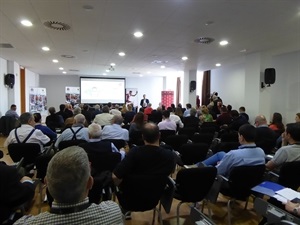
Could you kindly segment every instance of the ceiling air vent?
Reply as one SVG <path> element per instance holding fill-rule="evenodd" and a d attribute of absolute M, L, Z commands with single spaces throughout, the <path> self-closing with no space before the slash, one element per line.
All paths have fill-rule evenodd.
<path fill-rule="evenodd" d="M 67 58 L 70 59 L 75 58 L 75 56 L 69 55 L 64 55 L 66 54 L 60 56 L 63 58 Z"/>
<path fill-rule="evenodd" d="M 215 40 L 213 38 L 207 37 L 200 37 L 196 39 L 195 38 L 194 42 L 200 44 L 209 44 L 213 42 Z"/>
<path fill-rule="evenodd" d="M 79 70 L 77 69 L 69 69 L 70 72 L 79 72 Z"/>
<path fill-rule="evenodd" d="M 71 27 L 67 24 L 62 22 L 54 21 L 46 21 L 45 23 L 44 21 L 44 26 L 46 26 L 48 28 L 61 31 L 65 31 L 70 29 Z"/>

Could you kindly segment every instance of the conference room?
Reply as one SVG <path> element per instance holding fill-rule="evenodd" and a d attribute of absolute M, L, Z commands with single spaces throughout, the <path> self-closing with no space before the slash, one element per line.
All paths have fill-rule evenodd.
<path fill-rule="evenodd" d="M 141 107 L 140 102 L 145 94 L 154 109 L 162 105 L 169 107 L 171 103 L 185 107 L 187 102 L 196 107 L 196 95 L 200 96 L 200 105 L 208 105 L 211 94 L 216 91 L 222 99 L 224 105 L 230 105 L 237 110 L 243 105 L 246 109 L 250 124 L 254 124 L 256 115 L 264 115 L 270 123 L 274 112 L 280 112 L 284 124 L 295 122 L 295 114 L 300 112 L 300 2 L 291 0 L 272 0 L 268 1 L 252 0 L 241 1 L 213 0 L 186 1 L 178 0 L 138 1 L 131 0 L 71 1 L 56 1 L 44 0 L 14 1 L 0 0 L 0 116 L 4 116 L 13 103 L 17 106 L 16 112 L 20 115 L 25 112 L 41 112 L 43 124 L 48 113 L 49 107 L 55 107 L 58 112 L 60 105 L 73 101 L 77 104 L 83 103 L 91 105 L 111 103 L 122 105 L 127 102 L 126 95 L 132 93 L 129 97 L 138 111 Z M 239 212 L 232 217 L 232 224 L 256 224 L 261 219 L 254 210 L 249 209 L 245 217 Z M 226 224 L 226 206 L 219 206 L 212 209 L 213 221 L 217 224 Z M 176 204 L 172 204 L 171 214 L 163 213 L 164 224 L 176 224 Z M 153 217 L 148 213 L 145 220 L 137 212 L 127 224 L 147 224 Z M 188 224 L 184 216 L 188 217 L 190 213 L 189 205 L 183 204 L 180 224 Z M 0 149 L 7 152 L 3 145 L 6 137 L 2 135 Z M 38 199 L 31 213 L 38 214 Z M 10 161 L 9 156 L 5 154 L 4 159 Z M 208 212 L 205 208 L 204 212 L 208 217 Z"/>

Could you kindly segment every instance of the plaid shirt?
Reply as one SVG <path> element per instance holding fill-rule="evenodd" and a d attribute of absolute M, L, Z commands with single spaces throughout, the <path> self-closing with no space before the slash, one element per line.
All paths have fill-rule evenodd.
<path fill-rule="evenodd" d="M 78 224 L 91 224 L 96 225 L 94 224 L 113 225 L 123 225 L 123 219 L 121 211 L 117 203 L 110 201 L 103 201 L 99 205 L 95 204 L 91 204 L 88 208 L 81 211 L 75 213 L 63 214 L 56 214 L 48 212 L 45 212 L 35 216 L 29 216 L 31 215 L 24 216 L 13 224 L 28 224 L 32 225 L 37 224 L 62 224 L 66 225 L 68 224 L 73 225 Z M 88 203 L 88 197 L 85 200 L 77 204 L 60 204 L 53 202 L 52 208 L 67 208 L 76 207 Z"/>

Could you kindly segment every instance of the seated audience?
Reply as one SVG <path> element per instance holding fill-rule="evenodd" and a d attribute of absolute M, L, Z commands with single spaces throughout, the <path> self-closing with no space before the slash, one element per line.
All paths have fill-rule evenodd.
<path fill-rule="evenodd" d="M 150 115 L 153 110 L 151 102 L 150 104 L 149 102 L 146 108 L 144 108 L 144 114 L 146 115 Z"/>
<path fill-rule="evenodd" d="M 12 104 L 10 108 L 5 114 L 5 116 L 9 116 L 15 118 L 15 119 L 19 119 L 19 116 L 16 111 L 17 108 L 15 104 Z"/>
<path fill-rule="evenodd" d="M 96 104 L 94 107 L 95 110 L 94 111 L 92 114 L 92 120 L 94 120 L 95 116 L 102 113 L 102 112 L 101 108 L 99 104 Z"/>
<path fill-rule="evenodd" d="M 271 123 L 269 126 L 269 128 L 273 130 L 278 136 L 276 137 L 279 137 L 284 131 L 285 130 L 284 125 L 282 122 L 282 115 L 279 113 L 275 112 L 273 115 Z"/>
<path fill-rule="evenodd" d="M 136 114 L 133 110 L 132 104 L 128 104 L 130 105 L 127 105 L 127 110 L 123 116 L 124 118 L 124 124 L 126 125 L 132 122 L 133 119 L 135 115 Z"/>
<path fill-rule="evenodd" d="M 200 116 L 199 117 L 201 123 L 208 122 L 213 122 L 213 118 L 212 116 L 209 112 L 208 108 L 204 105 L 202 105 L 201 108 L 202 115 Z"/>
<path fill-rule="evenodd" d="M 190 116 L 190 111 L 192 107 L 193 106 L 189 103 L 186 104 L 186 109 L 183 114 L 183 117 L 187 117 Z"/>
<path fill-rule="evenodd" d="M 271 129 L 268 127 L 266 118 L 262 115 L 260 115 L 255 118 L 255 123 L 257 135 L 256 136 L 255 142 L 257 146 L 262 148 L 264 150 L 265 154 L 270 154 L 274 149 L 276 145 L 276 141 L 277 137 L 276 133 Z"/>
<path fill-rule="evenodd" d="M 102 110 L 102 113 L 95 116 L 95 118 L 93 122 L 98 124 L 103 127 L 103 126 L 108 125 L 112 124 L 111 123 L 111 119 L 113 118 L 113 115 L 109 113 L 109 108 L 108 106 L 104 106 Z"/>
<path fill-rule="evenodd" d="M 244 116 L 246 118 L 247 122 L 249 121 L 249 117 L 247 113 L 246 114 L 246 110 L 244 106 L 241 106 L 239 109 L 239 111 L 240 115 Z"/>
<path fill-rule="evenodd" d="M 231 118 L 230 112 L 229 114 L 226 106 L 221 106 L 220 111 L 221 114 L 217 117 L 216 122 L 218 126 L 221 126 L 225 124 L 229 125 L 232 121 L 232 116 Z"/>
<path fill-rule="evenodd" d="M 125 152 L 124 149 L 118 150 L 113 143 L 112 143 L 108 141 L 101 141 L 101 136 L 102 130 L 100 125 L 95 123 L 91 123 L 88 128 L 89 136 L 89 142 L 85 143 L 81 143 L 79 146 L 83 148 L 88 153 L 96 152 L 100 153 L 113 152 L 117 152 L 121 154 L 121 158 L 122 160 L 125 156 Z"/>
<path fill-rule="evenodd" d="M 184 125 L 180 117 L 174 113 L 173 109 L 172 107 L 168 107 L 167 109 L 170 113 L 170 120 L 174 121 L 176 123 L 177 127 L 182 128 L 184 127 Z"/>
<path fill-rule="evenodd" d="M 110 110 L 110 114 L 114 115 L 118 115 L 122 116 L 122 114 L 120 110 L 119 109 L 119 105 L 117 104 Z"/>
<path fill-rule="evenodd" d="M 77 114 L 74 118 L 74 124 L 70 127 L 64 130 L 60 136 L 58 138 L 55 143 L 55 147 L 58 148 L 59 144 L 61 141 L 74 140 L 84 140 L 89 141 L 88 130 L 85 126 L 84 128 L 85 120 L 85 119 L 84 115 L 80 114 Z"/>
<path fill-rule="evenodd" d="M 181 107 L 176 107 L 174 113 L 175 115 L 179 116 L 182 121 L 183 118 L 183 112 Z"/>
<path fill-rule="evenodd" d="M 81 111 L 81 115 L 82 113 L 85 117 L 87 125 L 91 124 L 92 118 L 92 111 L 91 111 L 89 106 L 88 104 L 84 104 Z M 74 115 L 75 113 L 75 108 L 74 110 Z"/>
<path fill-rule="evenodd" d="M 127 106 L 126 104 L 123 104 L 122 109 L 120 111 L 123 117 L 124 117 L 125 113 L 128 111 Z"/>
<path fill-rule="evenodd" d="M 121 211 L 117 203 L 110 201 L 106 201 L 102 202 L 98 205 L 93 203 L 91 205 L 89 202 L 88 194 L 93 185 L 93 179 L 90 173 L 90 165 L 88 157 L 85 151 L 81 148 L 77 146 L 72 146 L 61 151 L 54 155 L 49 163 L 45 179 L 49 192 L 54 199 L 50 212 L 44 212 L 35 216 L 26 215 L 18 220 L 15 224 L 123 224 L 123 220 Z"/>
<path fill-rule="evenodd" d="M 141 112 L 137 113 L 134 117 L 133 120 L 130 125 L 129 130 L 129 136 L 133 135 L 136 131 L 137 132 L 141 131 L 144 126 L 145 123 L 144 118 L 144 114 Z"/>
<path fill-rule="evenodd" d="M 49 114 L 46 118 L 46 120 L 45 122 L 48 127 L 53 131 L 55 132 L 56 130 L 56 128 L 62 128 L 64 125 L 64 120 L 62 116 L 56 113 L 55 107 L 49 107 L 49 109 L 48 109 L 50 116 Z"/>
<path fill-rule="evenodd" d="M 201 162 L 196 164 L 198 166 L 216 166 L 218 174 L 228 177 L 230 172 L 233 167 L 242 166 L 252 166 L 265 164 L 265 155 L 263 150 L 255 145 L 256 128 L 249 124 L 245 124 L 240 127 L 238 132 L 239 142 L 241 145 L 238 149 L 232 150 L 227 153 L 223 152 L 219 152 Z"/>
<path fill-rule="evenodd" d="M 170 116 L 170 112 L 167 110 L 166 110 L 162 112 L 163 119 L 162 121 L 158 123 L 159 130 L 174 130 L 176 133 L 177 127 L 177 126 L 175 122 L 169 118 Z"/>
<path fill-rule="evenodd" d="M 152 111 L 150 115 L 149 114 L 148 118 L 149 123 L 150 121 L 157 124 L 162 121 L 162 113 L 163 111 L 161 106 L 157 107 L 157 109 Z"/>
<path fill-rule="evenodd" d="M 248 123 L 245 117 L 239 114 L 237 110 L 232 110 L 230 113 L 230 114 L 232 118 L 232 122 L 228 125 L 228 129 L 232 131 L 238 131 L 240 127 L 241 126 L 245 124 L 249 124 Z"/>
<path fill-rule="evenodd" d="M 200 119 L 197 117 L 196 116 L 197 112 L 195 108 L 191 108 L 189 111 L 189 116 L 183 118 L 184 127 L 190 127 L 195 129 L 196 130 L 200 129 L 199 128 Z"/>
<path fill-rule="evenodd" d="M 295 122 L 298 122 L 296 123 L 300 122 L 300 113 L 297 113 L 295 117 Z"/>
<path fill-rule="evenodd" d="M 81 114 L 82 109 L 80 107 L 76 107 L 73 112 L 73 116 L 66 119 L 65 120 L 64 125 L 64 129 L 66 129 L 72 127 L 72 126 L 75 122 L 75 119 L 74 119 L 76 115 Z"/>
<path fill-rule="evenodd" d="M 34 128 L 35 124 L 33 115 L 28 112 L 22 113 L 19 119 L 21 124 L 21 127 L 13 129 L 7 138 L 4 143 L 4 147 L 7 147 L 9 144 L 14 143 L 36 143 L 40 145 L 41 151 L 42 152 L 44 152 L 44 148 L 43 146 L 49 143 L 50 139 L 47 135 L 43 134 L 41 130 L 37 129 Z"/>
<path fill-rule="evenodd" d="M 172 173 L 175 167 L 175 158 L 173 153 L 171 150 L 163 148 L 159 146 L 159 140 L 160 136 L 158 126 L 153 123 L 147 123 L 144 127 L 142 133 L 145 144 L 145 146 L 133 147 L 113 172 L 112 177 L 116 185 L 119 185 L 122 181 L 122 179 L 129 175 L 139 174 L 163 176 L 167 176 Z"/>
<path fill-rule="evenodd" d="M 127 141 L 129 140 L 129 134 L 128 130 L 121 127 L 121 126 L 123 122 L 123 117 L 119 115 L 114 115 L 111 121 L 111 125 L 106 125 L 103 129 L 101 137 L 101 140 L 110 139 L 117 139 Z"/>
<path fill-rule="evenodd" d="M 35 123 L 35 128 L 41 130 L 43 133 L 49 137 L 51 141 L 53 141 L 57 138 L 57 134 L 54 132 L 48 127 L 41 124 L 41 122 L 42 118 L 40 113 L 35 113 L 33 114 Z"/>
<path fill-rule="evenodd" d="M 291 123 L 286 125 L 286 129 L 284 133 L 282 135 L 282 142 L 283 146 L 279 149 L 276 151 L 275 155 L 271 160 L 267 162 L 266 167 L 269 170 L 273 170 L 279 168 L 286 162 L 299 161 L 300 159 L 300 144 L 299 146 L 300 140 L 300 123 Z"/>
<path fill-rule="evenodd" d="M 31 178 L 24 176 L 20 175 L 17 170 L 14 166 L 9 166 L 2 162 L 0 164 L 0 181 L 1 179 L 0 192 L 2 193 L 0 196 L 0 224 L 10 216 L 14 209 L 22 204 L 29 202 L 34 197 L 35 187 Z M 1 150 L 1 155 L 3 154 Z"/>

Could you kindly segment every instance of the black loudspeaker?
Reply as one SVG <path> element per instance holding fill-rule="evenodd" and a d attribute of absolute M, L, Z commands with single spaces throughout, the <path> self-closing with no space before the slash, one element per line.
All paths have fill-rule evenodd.
<path fill-rule="evenodd" d="M 192 92 L 196 90 L 196 81 L 191 81 L 190 84 L 190 92 Z"/>
<path fill-rule="evenodd" d="M 15 83 L 15 75 L 13 74 L 6 74 L 4 78 L 4 84 L 10 87 L 10 88 L 14 88 L 13 87 Z"/>
<path fill-rule="evenodd" d="M 276 76 L 275 69 L 273 68 L 267 68 L 266 70 L 265 68 L 264 79 L 264 83 L 267 84 L 274 84 L 275 82 Z"/>

